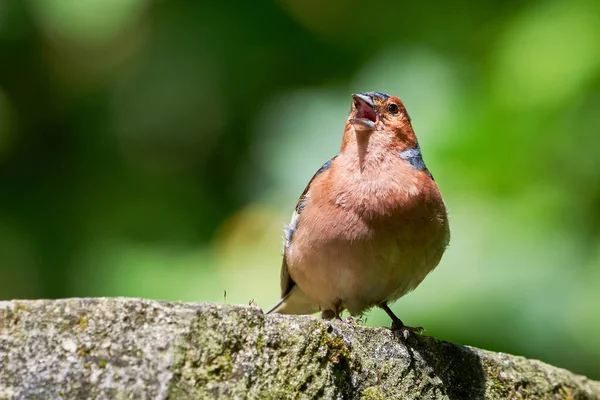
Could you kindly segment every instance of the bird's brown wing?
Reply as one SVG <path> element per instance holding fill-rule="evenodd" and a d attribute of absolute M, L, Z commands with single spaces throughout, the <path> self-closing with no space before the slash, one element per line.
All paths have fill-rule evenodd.
<path fill-rule="evenodd" d="M 318 176 L 329 169 L 337 155 L 336 155 L 322 166 L 313 176 L 305 188 L 297 203 L 292 219 L 289 225 L 286 226 L 284 230 L 284 252 L 280 275 L 281 293 L 282 298 L 289 294 L 292 289 L 296 284 L 291 277 L 288 270 L 285 253 L 292 240 L 293 235 L 298 227 L 298 221 L 301 213 L 306 205 L 307 200 L 311 185 L 317 176 Z"/>

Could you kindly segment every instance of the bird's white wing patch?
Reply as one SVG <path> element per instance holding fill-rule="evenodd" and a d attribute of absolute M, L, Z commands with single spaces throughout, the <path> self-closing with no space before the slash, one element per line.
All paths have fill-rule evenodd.
<path fill-rule="evenodd" d="M 283 240 L 283 251 L 290 247 L 293 236 L 298 227 L 299 215 L 297 211 L 294 211 L 292 218 L 290 223 L 284 227 L 284 234 L 282 238 Z"/>

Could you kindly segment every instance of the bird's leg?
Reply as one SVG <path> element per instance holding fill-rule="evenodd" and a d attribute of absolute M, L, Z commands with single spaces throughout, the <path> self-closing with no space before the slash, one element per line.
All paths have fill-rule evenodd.
<path fill-rule="evenodd" d="M 338 299 L 335 303 L 334 305 L 335 309 L 326 309 L 321 312 L 321 315 L 322 319 L 326 319 L 329 320 L 334 319 L 335 322 L 347 322 L 343 320 L 342 321 L 341 314 L 343 311 L 344 307 L 342 306 L 342 302 Z"/>
<path fill-rule="evenodd" d="M 394 314 L 386 303 L 382 303 L 378 306 L 385 311 L 392 320 L 391 330 L 401 332 L 404 338 L 407 339 L 410 333 L 420 333 L 425 331 L 423 327 L 411 327 L 407 326 Z"/>

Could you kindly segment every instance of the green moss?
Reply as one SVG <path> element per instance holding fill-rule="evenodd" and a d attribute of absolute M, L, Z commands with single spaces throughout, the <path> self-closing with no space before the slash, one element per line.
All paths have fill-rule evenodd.
<path fill-rule="evenodd" d="M 128 352 L 127 353 L 132 355 L 134 358 L 138 359 L 142 359 L 144 354 L 143 355 L 143 351 L 139 348 L 135 346 Z"/>
<path fill-rule="evenodd" d="M 509 384 L 505 383 L 501 377 L 500 371 L 494 363 L 484 363 L 484 368 L 488 377 L 486 384 L 488 390 L 486 390 L 487 394 L 494 396 L 491 398 L 509 398 L 513 393 L 513 388 Z"/>
<path fill-rule="evenodd" d="M 81 317 L 80 317 L 77 323 L 78 328 L 82 330 L 86 329 L 88 326 L 88 321 L 87 317 L 83 316 Z"/>
<path fill-rule="evenodd" d="M 0 308 L 0 333 L 1 333 L 6 329 L 7 329 L 8 324 L 7 320 L 8 321 L 10 317 L 10 311 L 6 309 L 2 308 L 1 310 Z"/>
<path fill-rule="evenodd" d="M 14 305 L 14 309 L 15 313 L 28 310 L 27 309 L 27 308 L 23 303 L 16 301 L 18 302 L 13 303 Z"/>
<path fill-rule="evenodd" d="M 329 360 L 335 364 L 338 364 L 344 361 L 348 361 L 351 354 L 343 339 L 338 337 L 333 337 L 333 338 L 326 334 L 325 339 L 325 343 L 327 347 Z"/>
<path fill-rule="evenodd" d="M 260 351 L 262 350 L 266 343 L 265 344 L 265 340 L 264 335 L 260 335 L 257 340 L 256 345 L 257 350 Z"/>
<path fill-rule="evenodd" d="M 574 395 L 570 393 L 569 389 L 568 389 L 563 385 L 561 385 L 558 390 L 561 394 L 562 395 L 564 400 L 572 400 L 574 399 Z"/>
<path fill-rule="evenodd" d="M 78 346 L 76 354 L 80 357 L 85 357 L 89 355 L 89 350 L 83 346 L 79 345 L 81 346 Z"/>
<path fill-rule="evenodd" d="M 524 363 L 514 372 L 518 377 L 518 382 L 511 378 L 502 378 L 506 372 L 499 360 L 489 359 L 483 364 L 486 372 L 486 396 L 491 399 L 503 399 L 508 398 L 529 399 L 550 398 L 555 399 L 572 400 L 578 397 L 571 392 L 573 388 L 560 382 L 553 384 L 548 381 L 546 368 L 552 368 L 541 364 L 534 366 Z"/>
<path fill-rule="evenodd" d="M 102 359 L 98 361 L 98 366 L 101 368 L 105 368 L 107 364 L 107 361 L 103 359 Z"/>
<path fill-rule="evenodd" d="M 213 359 L 211 363 L 205 366 L 200 364 L 196 363 L 196 372 L 197 376 L 203 379 L 208 381 L 213 380 L 223 381 L 227 378 L 227 374 L 232 373 L 233 365 L 229 349 L 226 349 L 223 354 Z"/>
<path fill-rule="evenodd" d="M 119 392 L 114 395 L 115 400 L 125 400 L 130 398 L 130 397 L 127 393 L 123 392 Z"/>
<path fill-rule="evenodd" d="M 366 388 L 362 393 L 360 399 L 363 400 L 385 400 L 389 398 L 383 393 L 382 389 L 378 386 L 373 386 Z"/>

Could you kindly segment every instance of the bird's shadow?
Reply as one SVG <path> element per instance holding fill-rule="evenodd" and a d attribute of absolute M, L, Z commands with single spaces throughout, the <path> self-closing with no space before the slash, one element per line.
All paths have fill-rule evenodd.
<path fill-rule="evenodd" d="M 440 379 L 442 383 L 440 388 L 449 399 L 472 399 L 476 400 L 485 398 L 486 378 L 481 358 L 477 353 L 468 347 L 435 339 L 431 337 L 422 335 L 411 335 L 405 340 L 399 332 L 396 336 L 398 340 L 403 341 L 409 354 L 409 364 L 402 374 L 403 380 L 409 372 L 414 371 L 417 367 L 417 360 L 426 367 L 431 368 L 432 375 Z"/>

